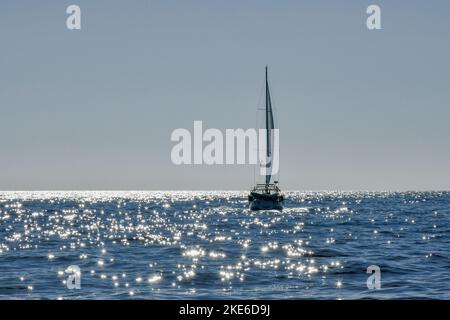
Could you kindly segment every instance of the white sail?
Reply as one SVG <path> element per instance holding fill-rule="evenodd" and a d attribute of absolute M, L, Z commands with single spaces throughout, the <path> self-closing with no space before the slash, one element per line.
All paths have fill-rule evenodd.
<path fill-rule="evenodd" d="M 271 180 L 272 174 L 272 160 L 274 147 L 273 142 L 274 144 L 274 133 L 273 135 L 274 123 L 273 114 L 271 101 L 270 92 L 268 81 L 268 72 L 267 65 L 265 70 L 265 74 L 266 98 L 265 119 L 266 139 L 266 159 L 265 166 L 267 170 L 266 171 L 265 183 L 269 185 Z"/>

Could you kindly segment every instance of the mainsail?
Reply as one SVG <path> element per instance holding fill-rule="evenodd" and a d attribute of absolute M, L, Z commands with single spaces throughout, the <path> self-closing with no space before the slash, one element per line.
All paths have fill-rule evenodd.
<path fill-rule="evenodd" d="M 268 82 L 268 70 L 266 65 L 265 71 L 265 75 L 266 97 L 266 108 L 265 112 L 266 128 L 266 164 L 265 162 L 266 170 L 266 177 L 265 179 L 266 185 L 270 183 L 272 172 L 272 164 L 273 142 L 273 136 L 274 122 L 272 108 L 269 85 Z"/>

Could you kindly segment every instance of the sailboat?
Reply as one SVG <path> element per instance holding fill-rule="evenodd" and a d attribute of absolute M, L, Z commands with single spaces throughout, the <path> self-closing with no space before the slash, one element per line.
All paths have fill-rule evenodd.
<path fill-rule="evenodd" d="M 270 92 L 268 81 L 268 70 L 266 65 L 265 72 L 265 113 L 266 153 L 266 162 L 263 164 L 266 168 L 265 172 L 264 183 L 257 183 L 250 192 L 248 197 L 250 210 L 254 211 L 259 210 L 283 210 L 283 205 L 284 197 L 278 186 L 278 181 L 272 181 L 272 167 L 273 162 L 272 159 L 274 147 L 274 141 L 273 137 L 274 123 L 273 113 L 271 101 Z"/>

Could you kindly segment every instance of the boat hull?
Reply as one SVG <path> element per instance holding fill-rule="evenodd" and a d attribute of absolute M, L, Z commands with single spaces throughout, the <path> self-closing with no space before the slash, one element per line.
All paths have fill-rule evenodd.
<path fill-rule="evenodd" d="M 249 207 L 251 211 L 266 210 L 276 210 L 281 211 L 283 208 L 283 196 L 278 194 L 261 194 L 252 192 L 249 197 L 249 201 L 250 203 Z"/>

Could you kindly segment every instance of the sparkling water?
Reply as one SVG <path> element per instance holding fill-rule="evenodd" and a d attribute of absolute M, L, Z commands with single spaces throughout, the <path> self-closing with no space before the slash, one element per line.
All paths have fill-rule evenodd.
<path fill-rule="evenodd" d="M 0 299 L 284 299 L 435 298 L 450 299 L 450 192 L 408 192 L 402 193 L 376 192 L 287 192 L 284 211 L 249 212 L 246 192 L 0 192 Z M 367 268 L 372 265 L 379 266 L 381 272 L 380 289 L 369 289 L 367 285 Z M 70 266 L 79 267 L 79 289 L 74 288 Z"/>

